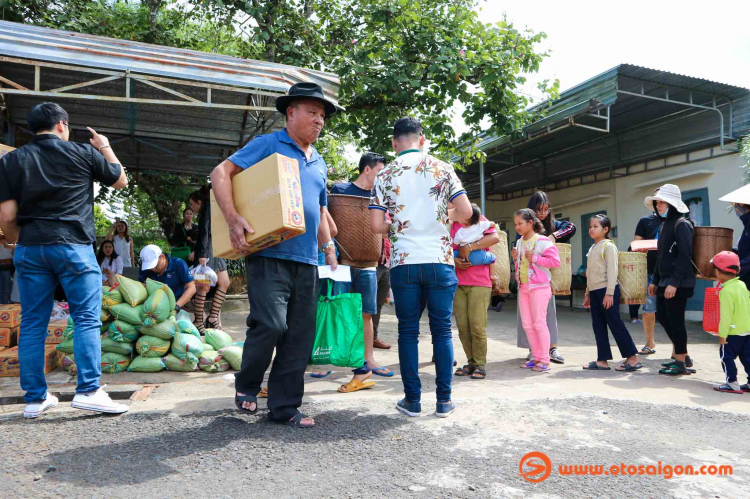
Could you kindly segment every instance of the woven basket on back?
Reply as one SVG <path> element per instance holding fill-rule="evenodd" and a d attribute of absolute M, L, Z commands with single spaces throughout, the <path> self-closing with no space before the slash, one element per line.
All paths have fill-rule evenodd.
<path fill-rule="evenodd" d="M 339 232 L 335 239 L 338 245 L 342 263 L 349 265 L 353 263 L 363 266 L 377 266 L 380 256 L 382 241 L 382 235 L 376 234 L 370 229 L 369 212 L 369 199 L 363 197 L 338 194 L 329 194 L 328 199 L 328 208 Z"/>
<path fill-rule="evenodd" d="M 647 280 L 647 256 L 645 253 L 629 252 L 619 252 L 618 257 L 619 262 L 618 279 L 621 289 L 620 303 L 630 305 L 646 303 Z"/>
<path fill-rule="evenodd" d="M 733 243 L 733 229 L 717 227 L 706 227 L 696 226 L 695 229 L 693 245 L 693 261 L 698 271 L 696 277 L 702 279 L 715 280 L 715 275 L 713 266 L 709 261 L 721 251 L 732 251 Z"/>
<path fill-rule="evenodd" d="M 495 224 L 495 228 L 500 238 L 500 242 L 490 248 L 490 249 L 496 258 L 496 275 L 499 280 L 500 289 L 492 292 L 495 295 L 506 294 L 510 294 L 509 286 L 510 282 L 510 260 L 508 248 L 508 237 L 507 233 L 501 230 L 497 223 Z"/>
<path fill-rule="evenodd" d="M 560 243 L 556 243 L 561 263 L 560 267 L 550 269 L 552 277 L 552 286 L 553 294 L 557 296 L 566 295 L 571 295 L 572 269 L 571 270 L 572 253 L 572 249 L 570 244 Z"/>

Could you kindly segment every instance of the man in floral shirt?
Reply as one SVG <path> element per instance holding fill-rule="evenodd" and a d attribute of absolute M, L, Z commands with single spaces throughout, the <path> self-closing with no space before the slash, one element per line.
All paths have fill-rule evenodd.
<path fill-rule="evenodd" d="M 397 410 L 411 416 L 419 416 L 421 412 L 421 385 L 419 377 L 418 352 L 419 321 L 424 303 L 428 309 L 436 369 L 437 417 L 447 417 L 456 407 L 451 401 L 453 354 L 451 323 L 454 296 L 457 285 L 450 232 L 451 220 L 464 220 L 471 216 L 472 210 L 469 200 L 452 166 L 424 152 L 425 138 L 421 124 L 416 118 L 400 118 L 394 126 L 392 145 L 399 156 L 379 173 L 375 183 L 370 203 L 370 221 L 372 230 L 379 233 L 388 233 L 392 246 L 390 262 L 391 284 L 399 326 L 399 358 L 405 397 L 397 403 Z M 454 208 L 448 209 L 448 202 L 453 202 Z M 386 220 L 387 213 L 393 222 Z"/>

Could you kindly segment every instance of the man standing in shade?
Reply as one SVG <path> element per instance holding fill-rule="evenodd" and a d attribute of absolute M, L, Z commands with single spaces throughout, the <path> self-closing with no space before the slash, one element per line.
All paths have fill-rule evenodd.
<path fill-rule="evenodd" d="M 421 124 L 416 118 L 406 117 L 398 120 L 394 126 L 393 147 L 399 156 L 380 172 L 376 180 L 370 204 L 370 222 L 372 230 L 379 233 L 388 233 L 392 244 L 391 261 L 391 287 L 393 291 L 399 332 L 398 340 L 400 367 L 405 395 L 397 404 L 397 410 L 413 417 L 421 415 L 421 383 L 419 377 L 418 343 L 419 323 L 423 303 L 428 310 L 436 369 L 437 417 L 446 417 L 456 408 L 451 399 L 453 349 L 451 333 L 451 317 L 457 284 L 450 231 L 452 221 L 467 220 L 472 214 L 471 204 L 452 166 L 424 152 L 425 138 Z M 448 202 L 453 202 L 454 208 L 448 209 Z M 386 212 L 390 217 L 392 222 L 386 221 Z"/>
<path fill-rule="evenodd" d="M 232 246 L 241 252 L 250 253 L 245 233 L 253 233 L 252 220 L 246 220 L 235 211 L 231 178 L 275 153 L 298 160 L 306 229 L 305 233 L 253 254 L 246 261 L 250 307 L 241 370 L 236 375 L 236 389 L 235 404 L 242 413 L 254 414 L 257 410 L 257 395 L 275 349 L 276 353 L 268 382 L 268 404 L 270 421 L 301 428 L 312 428 L 316 422 L 299 411 L 304 393 L 304 373 L 312 351 L 314 340 L 318 292 L 318 248 L 326 252 L 326 262 L 336 269 L 335 245 L 331 239 L 327 219 L 326 164 L 313 145 L 328 118 L 337 111 L 336 105 L 325 97 L 320 86 L 313 83 L 300 83 L 292 86 L 287 95 L 276 99 L 276 109 L 286 116 L 286 129 L 257 137 L 215 168 L 211 176 L 213 192 L 229 227 Z"/>

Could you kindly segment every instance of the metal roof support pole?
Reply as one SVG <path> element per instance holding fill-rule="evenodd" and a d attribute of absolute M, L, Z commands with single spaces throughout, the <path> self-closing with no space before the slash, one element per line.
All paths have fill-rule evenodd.
<path fill-rule="evenodd" d="M 484 158 L 483 155 L 480 159 L 479 169 L 480 177 L 480 195 L 481 211 L 484 216 L 486 213 L 486 203 L 485 180 L 485 175 Z"/>

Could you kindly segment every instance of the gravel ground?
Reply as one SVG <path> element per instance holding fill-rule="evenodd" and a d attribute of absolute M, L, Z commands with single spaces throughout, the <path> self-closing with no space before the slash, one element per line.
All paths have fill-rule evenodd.
<path fill-rule="evenodd" d="M 260 493 L 270 497 L 525 497 L 746 497 L 750 464 L 746 435 L 750 417 L 702 409 L 609 400 L 597 397 L 575 397 L 555 400 L 519 401 L 491 398 L 481 403 L 464 403 L 450 419 L 437 419 L 432 414 L 413 419 L 400 415 L 385 401 L 369 404 L 365 413 L 343 401 L 307 404 L 304 410 L 315 417 L 320 426 L 310 430 L 293 429 L 267 422 L 263 414 L 248 417 L 229 410 L 182 415 L 171 413 L 135 413 L 119 417 L 96 416 L 78 412 L 50 413 L 34 423 L 7 416 L 0 418 L 0 432 L 4 457 L 1 472 L 5 497 L 130 497 L 148 498 L 197 496 L 230 497 Z M 666 480 L 660 477 L 562 477 L 555 472 L 543 483 L 532 484 L 519 477 L 519 459 L 532 449 L 547 453 L 555 466 L 560 463 L 605 464 L 730 464 L 734 466 L 734 477 L 685 477 Z"/>

